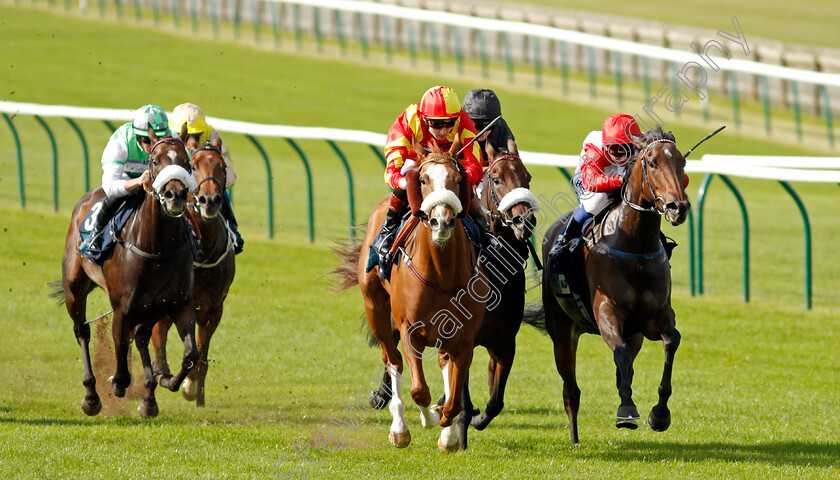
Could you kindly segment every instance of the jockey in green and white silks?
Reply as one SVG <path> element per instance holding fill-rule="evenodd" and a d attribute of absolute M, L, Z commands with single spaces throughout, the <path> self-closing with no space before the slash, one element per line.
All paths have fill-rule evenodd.
<path fill-rule="evenodd" d="M 80 254 L 92 249 L 98 250 L 101 243 L 101 234 L 103 229 L 121 203 L 118 199 L 122 199 L 139 188 L 151 189 L 151 175 L 148 169 L 148 157 L 153 145 L 148 132 L 150 127 L 158 138 L 175 136 L 169 129 L 167 115 L 161 107 L 154 105 L 146 105 L 135 111 L 132 121 L 122 125 L 112 134 L 102 154 L 101 162 L 103 171 L 102 180 L 102 187 L 106 195 L 97 214 L 89 237 L 80 247 Z"/>

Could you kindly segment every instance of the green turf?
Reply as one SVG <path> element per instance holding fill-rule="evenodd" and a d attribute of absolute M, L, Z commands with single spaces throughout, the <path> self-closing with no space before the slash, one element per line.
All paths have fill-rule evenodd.
<path fill-rule="evenodd" d="M 70 210 L 82 191 L 80 142 L 65 121 L 49 120 L 59 142 L 59 213 L 51 212 L 51 157 L 48 139 L 32 118 L 14 119 L 24 143 L 27 208 L 19 208 L 14 152 L 5 122 L 0 123 L 0 266 L 5 274 L 0 281 L 0 383 L 0 454 L 3 478 L 270 478 L 274 461 L 311 441 L 333 417 L 346 418 L 345 406 L 381 369 L 380 352 L 366 348 L 360 330 L 362 307 L 358 292 L 330 295 L 323 276 L 336 262 L 329 252 L 330 238 L 346 235 L 347 191 L 340 164 L 323 142 L 300 142 L 311 158 L 315 182 L 316 244 L 307 245 L 303 168 L 284 141 L 264 141 L 273 161 L 277 238 L 266 239 L 265 177 L 260 157 L 243 136 L 227 135 L 240 180 L 233 193 L 246 244 L 212 349 L 206 409 L 198 411 L 175 394 L 159 391 L 160 418 L 144 422 L 136 416 L 137 398 L 106 400 L 106 414 L 87 419 L 78 407 L 82 395 L 80 354 L 67 313 L 47 299 L 47 282 L 60 276 L 60 258 Z M 741 300 L 740 223 L 734 200 L 715 179 L 706 206 L 706 296 L 692 297 L 688 294 L 686 226 L 664 228 L 682 244 L 673 257 L 674 303 L 683 340 L 675 365 L 672 429 L 659 435 L 645 427 L 633 432 L 615 430 L 612 423 L 617 404 L 612 357 L 599 337 L 583 337 L 577 362 L 582 395 L 580 448 L 569 448 L 559 380 L 553 365 L 550 341 L 527 326 L 522 329 L 504 412 L 486 431 L 473 433 L 470 451 L 441 456 L 434 443 L 439 430 L 423 431 L 412 406 L 408 420 L 415 441 L 407 450 L 396 450 L 387 443 L 388 413 L 357 414 L 358 432 L 336 427 L 343 446 L 333 455 L 312 454 L 311 478 L 435 477 L 750 478 L 836 478 L 840 440 L 835 424 L 840 358 L 837 353 L 840 276 L 837 271 L 836 185 L 794 184 L 808 209 L 814 234 L 814 310 L 804 310 L 801 221 L 792 200 L 773 182 L 736 180 L 750 210 L 752 301 L 745 305 Z M 440 78 L 402 75 L 388 68 L 366 69 L 348 63 L 261 52 L 232 44 L 188 41 L 149 30 L 67 18 L 2 5 L 0 9 L 0 40 L 4 46 L 2 98 L 41 103 L 130 108 L 154 101 L 168 107 L 193 100 L 212 115 L 239 120 L 384 131 L 398 112 Z M 499 88 L 506 116 L 524 150 L 575 152 L 583 135 L 597 127 L 608 112 Z M 361 222 L 375 199 L 386 192 L 379 163 L 366 146 L 342 145 L 351 161 L 357 194 L 357 222 Z M 633 395 L 644 415 L 653 404 L 662 365 L 661 345 L 646 345 L 637 362 Z M 726 134 L 703 147 L 707 153 L 804 153 L 800 150 Z M 548 196 L 569 188 L 554 168 L 532 168 L 534 192 Z M 80 122 L 88 137 L 93 183 L 98 177 L 97 157 L 110 132 L 99 122 Z M 483 385 L 487 355 L 479 348 L 471 373 L 473 386 Z M 146 42 L 148 51 L 167 51 L 155 59 L 113 51 Z M 674 127 L 681 145 L 703 136 L 702 129 Z M 109 309 L 101 292 L 94 293 L 90 312 Z M 427 365 L 433 395 L 441 392 L 440 377 Z M 106 367 L 96 371 L 101 388 L 113 371 Z M 689 191 L 694 202 L 701 179 L 694 175 Z M 487 393 L 474 386 L 476 403 L 483 407 Z M 106 342 L 96 341 L 94 349 L 107 360 Z M 176 340 L 170 338 L 170 360 L 180 355 Z M 454 83 L 459 92 L 482 85 Z M 281 462 L 275 469 L 282 473 L 295 465 Z"/>

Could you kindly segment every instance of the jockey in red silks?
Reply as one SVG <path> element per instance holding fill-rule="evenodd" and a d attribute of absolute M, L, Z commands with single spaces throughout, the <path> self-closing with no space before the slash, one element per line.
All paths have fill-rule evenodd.
<path fill-rule="evenodd" d="M 625 114 L 615 114 L 606 118 L 601 131 L 591 131 L 584 140 L 579 162 L 573 182 L 575 190 L 581 202 L 574 210 L 573 215 L 563 232 L 556 247 L 563 249 L 573 238 L 580 236 L 583 223 L 589 218 L 599 213 L 611 203 L 609 193 L 621 188 L 626 164 L 639 153 L 633 138 L 642 136 L 642 132 L 632 116 Z M 689 178 L 687 174 L 684 182 L 687 188 Z"/>
<path fill-rule="evenodd" d="M 442 151 L 449 148 L 457 136 L 463 146 L 477 135 L 472 119 L 462 109 L 457 94 L 452 88 L 444 86 L 435 86 L 426 91 L 418 104 L 409 105 L 399 116 L 389 130 L 384 151 L 387 161 L 384 177 L 393 190 L 388 211 L 380 232 L 374 240 L 371 247 L 380 257 L 385 264 L 390 264 L 388 253 L 396 235 L 400 220 L 408 204 L 406 190 L 405 172 L 420 166 L 416 163 L 417 155 L 413 148 L 415 141 L 427 148 L 433 138 Z M 467 171 L 470 187 L 478 184 L 482 178 L 482 167 L 478 160 L 480 154 L 478 142 L 473 142 L 463 153 L 463 158 L 457 160 L 460 167 Z M 469 212 L 471 217 L 481 228 L 489 236 L 489 228 L 475 201 L 470 203 Z"/>

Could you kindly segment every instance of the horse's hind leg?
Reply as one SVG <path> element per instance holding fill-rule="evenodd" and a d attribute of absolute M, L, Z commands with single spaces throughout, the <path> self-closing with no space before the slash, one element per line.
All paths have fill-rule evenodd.
<path fill-rule="evenodd" d="M 81 402 L 81 408 L 87 415 L 92 416 L 96 415 L 101 411 L 102 405 L 95 388 L 96 380 L 92 370 L 92 365 L 90 355 L 90 326 L 85 324 L 86 310 L 86 299 L 91 287 L 91 282 L 87 279 L 70 282 L 65 274 L 64 284 L 65 306 L 74 323 L 74 334 L 81 348 L 84 370 L 83 384 L 87 392 Z"/>
<path fill-rule="evenodd" d="M 196 407 L 205 407 L 205 381 L 209 365 L 208 360 L 210 340 L 220 322 L 222 314 L 222 308 L 220 307 L 209 312 L 205 312 L 204 320 L 197 322 L 199 327 L 197 333 L 197 345 L 199 353 L 199 359 L 196 367 L 192 370 L 182 386 L 182 394 L 186 400 L 196 400 Z"/>
<path fill-rule="evenodd" d="M 461 448 L 466 450 L 468 446 L 468 432 L 471 421 L 477 413 L 472 402 L 469 390 L 469 377 L 464 382 L 462 396 L 462 411 L 458 418 L 459 435 Z"/>
<path fill-rule="evenodd" d="M 671 384 L 672 368 L 676 351 L 680 344 L 681 336 L 677 329 L 672 326 L 662 333 L 663 346 L 665 353 L 665 362 L 663 376 L 659 388 L 659 401 L 653 408 L 648 418 L 648 423 L 653 430 L 658 431 L 664 431 L 668 429 L 670 425 L 670 412 L 667 406 L 667 402 L 672 392 Z"/>
<path fill-rule="evenodd" d="M 449 355 L 451 360 L 442 370 L 445 384 L 448 384 L 447 398 L 442 413 L 440 424 L 444 428 L 438 440 L 438 446 L 441 451 L 453 452 L 459 449 L 460 441 L 457 427 L 452 425 L 454 419 L 462 409 L 462 390 L 468 376 L 473 354 L 473 344 L 463 345 L 460 352 L 453 352 Z"/>
<path fill-rule="evenodd" d="M 563 391 L 564 407 L 568 417 L 571 444 L 575 445 L 579 443 L 577 416 L 579 409 L 581 392 L 576 381 L 576 354 L 580 333 L 575 330 L 570 319 L 560 308 L 549 289 L 544 286 L 543 300 L 545 307 L 546 326 L 553 343 L 555 362 L 556 368 L 563 381 Z"/>
<path fill-rule="evenodd" d="M 389 433 L 389 439 L 392 444 L 399 448 L 407 447 L 411 441 L 410 433 L 406 423 L 404 413 L 405 409 L 405 405 L 402 399 L 400 387 L 400 380 L 401 376 L 396 365 L 387 365 L 386 369 L 390 375 L 392 396 L 389 406 L 389 410 L 393 418 Z"/>
<path fill-rule="evenodd" d="M 515 345 L 511 345 L 508 350 L 497 356 L 492 351 L 488 366 L 488 381 L 490 397 L 484 411 L 473 418 L 471 424 L 478 430 L 482 430 L 500 413 L 504 406 L 504 394 L 507 380 L 509 376 L 515 353 Z"/>
<path fill-rule="evenodd" d="M 137 329 L 135 333 L 135 342 L 142 361 L 144 373 L 144 385 L 146 389 L 146 393 L 138 408 L 138 412 L 142 418 L 153 418 L 157 416 L 159 412 L 154 393 L 157 384 L 153 370 L 149 350 L 149 344 L 152 328 L 147 325 L 141 324 Z"/>

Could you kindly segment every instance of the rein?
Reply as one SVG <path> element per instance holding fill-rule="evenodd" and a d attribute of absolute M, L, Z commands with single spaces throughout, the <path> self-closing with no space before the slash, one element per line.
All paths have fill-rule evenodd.
<path fill-rule="evenodd" d="M 652 146 L 658 143 L 669 143 L 676 146 L 674 141 L 666 139 L 657 139 L 646 145 L 644 149 L 636 158 L 641 161 L 642 179 L 642 199 L 653 203 L 652 207 L 644 207 L 634 203 L 627 198 L 627 184 L 622 183 L 621 194 L 622 201 L 637 211 L 655 213 L 659 215 L 664 215 L 666 211 L 658 209 L 658 201 L 665 205 L 665 200 L 661 197 L 657 196 L 655 189 L 654 189 L 647 171 L 647 166 L 646 155 Z M 647 195 L 648 191 L 653 198 L 652 200 L 647 200 Z"/>
<path fill-rule="evenodd" d="M 429 163 L 436 162 L 440 160 L 443 160 L 447 162 L 452 162 L 458 164 L 455 158 L 451 156 L 444 155 L 428 158 L 419 164 L 418 169 L 420 169 L 425 165 Z"/>
<path fill-rule="evenodd" d="M 115 232 L 114 235 L 116 242 L 123 246 L 123 247 L 139 256 L 147 259 L 160 260 L 172 258 L 178 256 L 188 245 L 186 237 L 180 247 L 175 251 L 163 254 L 157 254 L 146 252 L 130 242 L 125 241 L 122 237 L 121 232 Z M 136 223 L 139 209 L 132 216 L 130 229 L 133 230 Z"/>
<path fill-rule="evenodd" d="M 201 185 L 208 180 L 216 183 L 222 193 L 225 191 L 225 186 L 227 182 L 227 174 L 226 167 L 224 163 L 223 155 L 220 149 L 215 147 L 208 142 L 203 145 L 195 149 L 192 154 L 194 156 L 196 152 L 203 151 L 209 151 L 217 153 L 220 156 L 223 175 L 223 180 L 221 183 L 218 179 L 211 175 L 204 178 L 198 182 L 195 189 L 196 193 L 200 190 Z M 195 169 L 193 162 L 191 160 L 190 165 L 191 171 Z"/>
<path fill-rule="evenodd" d="M 233 233 L 229 227 L 228 222 L 220 217 L 217 217 L 222 227 L 226 241 L 223 253 L 212 263 L 206 263 L 212 255 L 208 255 L 208 259 L 206 259 L 201 262 L 193 262 L 194 268 L 211 268 L 215 267 L 221 263 L 233 249 L 234 242 Z M 218 243 L 219 236 L 217 234 L 217 241 L 211 254 L 215 251 L 215 248 Z"/>
<path fill-rule="evenodd" d="M 496 193 L 494 187 L 490 183 L 490 171 L 499 161 L 506 160 L 522 160 L 518 155 L 508 154 L 499 157 L 495 159 L 486 170 L 485 177 L 486 186 L 490 193 L 490 197 L 495 207 L 495 212 L 488 209 L 479 203 L 481 208 L 485 213 L 489 214 L 492 220 L 498 220 L 508 227 L 512 225 L 513 221 L 505 217 L 505 213 L 501 211 L 499 207 L 501 202 Z"/>

